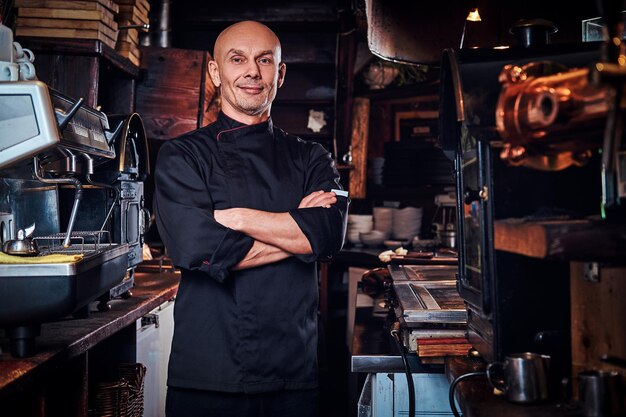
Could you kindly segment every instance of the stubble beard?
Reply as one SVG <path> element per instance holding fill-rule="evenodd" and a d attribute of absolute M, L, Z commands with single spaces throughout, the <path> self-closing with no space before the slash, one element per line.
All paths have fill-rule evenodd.
<path fill-rule="evenodd" d="M 245 99 L 246 98 L 236 97 L 236 103 L 239 109 L 240 109 L 246 114 L 251 116 L 255 116 L 261 114 L 264 110 L 268 108 L 271 103 L 268 99 L 268 97 L 264 97 L 263 100 Z"/>

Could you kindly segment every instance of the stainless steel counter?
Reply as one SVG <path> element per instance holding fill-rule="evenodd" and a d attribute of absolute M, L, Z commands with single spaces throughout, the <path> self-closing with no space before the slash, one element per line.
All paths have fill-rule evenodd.
<path fill-rule="evenodd" d="M 376 373 L 385 372 L 392 373 L 405 372 L 402 358 L 389 332 L 389 327 L 395 317 L 382 317 L 378 314 L 374 315 L 372 307 L 356 308 L 354 334 L 351 353 L 351 371 L 357 373 Z M 408 354 L 407 359 L 412 373 L 443 373 L 443 363 L 425 363 L 415 354 Z"/>

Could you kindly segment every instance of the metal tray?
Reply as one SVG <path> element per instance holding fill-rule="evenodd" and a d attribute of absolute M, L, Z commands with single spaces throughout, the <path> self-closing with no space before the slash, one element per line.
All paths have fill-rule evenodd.
<path fill-rule="evenodd" d="M 122 281 L 126 273 L 128 262 L 127 258 L 128 244 L 108 246 L 93 253 L 86 253 L 84 259 L 76 263 L 42 264 L 0 264 L 0 327 L 12 327 L 35 324 L 60 318 L 77 311 Z"/>
<path fill-rule="evenodd" d="M 463 302 L 456 289 L 456 281 L 404 281 L 402 282 L 394 282 L 393 286 L 398 302 L 398 307 L 395 314 L 404 320 L 407 326 L 420 325 L 427 323 L 467 324 L 467 311 Z"/>
<path fill-rule="evenodd" d="M 431 281 L 452 280 L 456 280 L 456 275 L 458 271 L 458 265 L 393 265 L 388 265 L 388 269 L 394 282 L 405 281 Z"/>

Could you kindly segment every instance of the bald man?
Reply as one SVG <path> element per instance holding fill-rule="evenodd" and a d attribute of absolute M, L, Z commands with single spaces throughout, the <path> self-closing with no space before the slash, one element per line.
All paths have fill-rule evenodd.
<path fill-rule="evenodd" d="M 286 66 L 282 63 L 280 39 L 267 27 L 257 22 L 245 21 L 230 26 L 219 35 L 214 46 L 214 59 L 209 64 L 209 73 L 221 96 L 221 112 L 213 124 L 167 142 L 160 150 L 155 171 L 155 213 L 159 232 L 171 258 L 182 274 L 175 306 L 175 328 L 169 365 L 167 417 L 315 416 L 317 395 L 317 325 L 318 293 L 317 260 L 330 258 L 342 248 L 349 201 L 340 184 L 339 175 L 329 153 L 320 145 L 291 136 L 273 125 L 270 115 L 272 101 L 285 78 Z"/>

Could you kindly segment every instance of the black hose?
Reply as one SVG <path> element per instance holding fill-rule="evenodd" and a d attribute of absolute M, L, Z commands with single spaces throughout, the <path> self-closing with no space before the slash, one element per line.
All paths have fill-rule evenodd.
<path fill-rule="evenodd" d="M 391 334 L 400 353 L 403 362 L 405 373 L 407 380 L 409 399 L 409 408 L 408 417 L 415 417 L 415 390 L 413 381 L 412 374 L 408 360 L 405 352 L 400 340 L 399 331 L 399 323 L 395 322 L 392 326 L 391 330 Z"/>
<path fill-rule="evenodd" d="M 486 376 L 486 372 L 482 371 L 483 372 L 473 372 L 461 375 L 454 379 L 450 386 L 449 391 L 449 401 L 452 412 L 455 417 L 462 417 L 459 413 L 456 408 L 454 395 L 455 393 L 456 385 L 463 380 L 471 377 L 482 376 Z"/>

